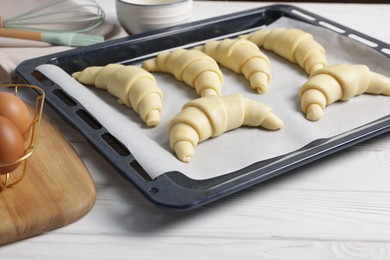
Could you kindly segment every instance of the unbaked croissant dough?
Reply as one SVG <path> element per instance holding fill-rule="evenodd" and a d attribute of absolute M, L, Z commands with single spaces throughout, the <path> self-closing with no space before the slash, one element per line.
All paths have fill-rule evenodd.
<path fill-rule="evenodd" d="M 336 64 L 316 71 L 301 88 L 299 93 L 302 111 L 306 114 L 307 119 L 314 121 L 319 120 L 323 115 L 323 111 L 326 106 L 340 100 L 344 101 L 363 93 L 375 94 L 390 95 L 390 78 L 380 74 L 370 71 L 366 65 L 358 65 Z"/>
<path fill-rule="evenodd" d="M 188 85 L 195 88 L 197 94 L 201 97 L 211 95 L 220 95 L 221 89 L 223 82 L 223 76 L 216 61 L 209 56 L 198 50 L 177 49 L 173 51 L 167 51 L 159 53 L 156 58 L 150 59 L 143 62 L 142 67 L 146 70 L 152 72 L 163 72 L 171 74 L 175 76 L 178 81 L 183 81 Z"/>
<path fill-rule="evenodd" d="M 262 29 L 246 35 L 241 35 L 240 38 L 244 38 L 250 40 L 260 47 L 272 51 L 291 62 L 296 63 L 305 70 L 308 75 L 312 74 L 317 70 L 327 66 L 327 61 L 325 49 L 315 40 L 311 34 L 295 28 L 290 29 L 282 28 L 275 28 L 277 29 L 270 30 Z"/>
<path fill-rule="evenodd" d="M 134 66 L 126 66 L 118 64 L 110 64 L 105 66 L 94 66 L 85 68 L 83 71 L 73 73 L 72 75 L 75 79 L 84 84 L 96 86 L 97 88 L 106 89 L 109 93 L 118 98 L 118 102 L 134 109 L 134 111 L 138 113 L 143 121 L 149 126 L 157 126 L 160 122 L 160 116 L 162 109 L 162 103 L 164 95 L 162 91 L 158 86 L 156 80 L 153 75 L 141 68 Z"/>
<path fill-rule="evenodd" d="M 270 61 L 257 45 L 245 39 L 231 39 L 227 38 L 221 41 L 210 41 L 203 45 L 195 48 L 202 51 L 210 56 L 223 66 L 237 73 L 244 75 L 246 79 L 250 81 L 250 85 L 257 93 L 263 93 L 267 91 L 268 84 L 271 79 L 270 65 Z"/>
<path fill-rule="evenodd" d="M 225 132 L 239 127 L 243 125 L 252 126 L 259 126 L 271 130 L 276 130 L 283 127 L 283 122 L 274 114 L 269 106 L 244 97 L 240 94 L 226 96 L 210 96 L 199 98 L 187 103 L 183 106 L 182 111 L 173 118 L 169 125 L 170 137 L 170 146 L 180 160 L 184 162 L 190 162 L 194 154 L 194 150 L 198 143 L 212 137 L 218 136 Z"/>

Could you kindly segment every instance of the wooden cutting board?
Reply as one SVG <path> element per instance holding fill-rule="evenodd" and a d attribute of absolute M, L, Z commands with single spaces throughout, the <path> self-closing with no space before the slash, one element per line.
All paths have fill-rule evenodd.
<path fill-rule="evenodd" d="M 27 160 L 27 173 L 21 181 L 13 186 L 0 191 L 0 245 L 37 235 L 63 226 L 73 222 L 79 219 L 87 213 L 93 206 L 96 200 L 96 192 L 94 183 L 87 169 L 74 150 L 57 129 L 47 119 L 43 118 L 41 122 L 38 142 L 34 152 Z M 22 171 L 23 165 L 12 174 L 20 174 L 16 171 Z"/>

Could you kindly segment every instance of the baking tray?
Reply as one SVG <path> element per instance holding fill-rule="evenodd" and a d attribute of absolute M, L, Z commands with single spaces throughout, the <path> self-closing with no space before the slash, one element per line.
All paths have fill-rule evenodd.
<path fill-rule="evenodd" d="M 270 5 L 264 7 L 190 23 L 131 36 L 90 46 L 28 60 L 20 64 L 16 69 L 16 73 L 27 83 L 37 85 L 46 91 L 46 101 L 56 112 L 81 133 L 92 146 L 127 180 L 134 184 L 150 201 L 157 205 L 169 208 L 183 210 L 193 209 L 287 172 L 291 170 L 319 159 L 355 144 L 390 131 L 390 115 L 353 130 L 328 139 L 322 139 L 316 140 L 296 151 L 274 158 L 258 162 L 234 172 L 217 177 L 203 180 L 194 180 L 177 171 L 167 172 L 152 180 L 139 164 L 130 151 L 113 136 L 76 100 L 64 92 L 60 86 L 47 78 L 35 69 L 38 65 L 47 64 L 53 64 L 60 67 L 69 74 L 83 69 L 88 66 L 103 66 L 110 63 L 122 63 L 129 64 L 137 62 L 144 57 L 156 52 L 235 33 L 264 25 L 268 25 L 282 17 L 286 17 L 317 26 L 324 27 L 347 37 L 353 35 L 355 39 L 360 39 L 364 42 L 370 42 L 369 47 L 390 59 L 390 55 L 384 51 L 390 49 L 388 44 L 295 6 L 289 5 Z"/>

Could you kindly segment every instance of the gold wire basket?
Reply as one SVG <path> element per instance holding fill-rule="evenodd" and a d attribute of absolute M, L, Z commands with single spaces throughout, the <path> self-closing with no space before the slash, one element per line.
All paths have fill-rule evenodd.
<path fill-rule="evenodd" d="M 22 157 L 12 162 L 6 163 L 0 163 L 0 168 L 3 167 L 14 166 L 12 165 L 21 164 L 14 171 L 4 174 L 0 174 L 0 192 L 6 188 L 14 185 L 20 182 L 25 176 L 27 172 L 27 160 L 33 153 L 36 147 L 38 139 L 38 135 L 41 122 L 42 118 L 45 96 L 44 90 L 36 86 L 27 84 L 0 84 L 0 89 L 13 89 L 14 94 L 17 96 L 20 94 L 18 92 L 20 88 L 29 88 L 37 91 L 38 95 L 35 99 L 35 106 L 32 119 L 31 126 L 31 133 L 29 139 L 25 143 L 25 151 Z M 19 168 L 23 168 L 20 171 Z"/>

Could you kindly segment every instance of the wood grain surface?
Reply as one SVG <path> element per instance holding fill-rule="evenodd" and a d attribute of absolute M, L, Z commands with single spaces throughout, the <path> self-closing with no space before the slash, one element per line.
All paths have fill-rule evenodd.
<path fill-rule="evenodd" d="M 53 114 L 49 114 L 50 120 L 60 127 L 89 170 L 96 184 L 97 198 L 95 206 L 85 217 L 71 224 L 36 237 L 9 244 L 0 248 L 0 259 L 26 259 L 30 260 L 55 259 L 81 259 L 132 259 L 153 260 L 157 259 L 220 260 L 390 260 L 390 133 L 344 150 L 332 156 L 287 173 L 280 177 L 256 186 L 190 212 L 177 212 L 159 208 L 149 202 L 134 186 L 123 179 L 83 138 L 78 132 Z M 390 44 L 389 23 L 390 5 L 291 3 Z M 272 3 L 220 1 L 194 1 L 194 18 L 201 19 L 267 5 Z M 107 20 L 116 22 L 115 0 L 97 0 L 106 12 Z"/>
<path fill-rule="evenodd" d="M 42 233 L 65 225 L 74 222 L 83 216 L 91 209 L 95 202 L 96 198 L 95 186 L 84 164 L 77 155 L 74 150 L 61 134 L 47 119 L 43 118 L 40 129 L 37 146 L 34 152 L 27 160 L 27 172 L 24 178 L 18 183 L 8 188 L 3 189 L 0 193 L 0 244 L 4 244 Z M 13 175 L 19 175 L 23 170 L 23 163 L 18 169 L 11 174 L 11 180 Z"/>

